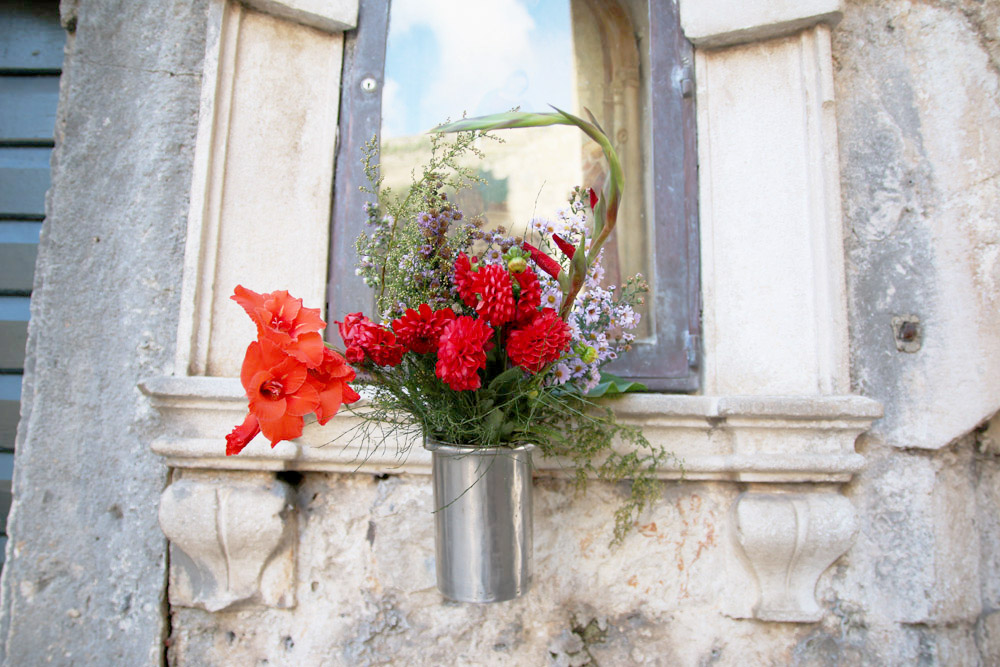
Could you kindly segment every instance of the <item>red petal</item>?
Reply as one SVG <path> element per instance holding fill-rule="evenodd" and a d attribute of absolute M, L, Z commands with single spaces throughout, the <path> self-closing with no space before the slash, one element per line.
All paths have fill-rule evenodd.
<path fill-rule="evenodd" d="M 303 384 L 296 393 L 286 396 L 286 406 L 285 413 L 289 415 L 298 416 L 303 416 L 315 411 L 320 403 L 320 396 L 317 390 L 311 384 Z"/>
<path fill-rule="evenodd" d="M 530 253 L 531 258 L 539 268 L 552 277 L 558 279 L 559 272 L 562 270 L 558 262 L 537 248 L 526 242 L 521 246 Z"/>
<path fill-rule="evenodd" d="M 553 234 L 552 237 L 555 243 L 558 247 L 568 258 L 572 259 L 575 253 L 576 249 L 575 247 L 563 239 L 557 234 Z"/>
<path fill-rule="evenodd" d="M 314 332 L 309 332 L 299 336 L 296 342 L 290 345 L 286 350 L 289 355 L 312 367 L 318 366 L 322 363 L 325 346 L 321 334 Z"/>
<path fill-rule="evenodd" d="M 597 193 L 595 192 L 593 188 L 588 188 L 590 204 L 592 211 L 596 206 L 599 200 Z"/>
<path fill-rule="evenodd" d="M 257 418 L 254 414 L 249 413 L 242 424 L 235 427 L 231 433 L 226 436 L 226 456 L 238 455 L 245 447 L 260 431 L 260 426 Z"/>
<path fill-rule="evenodd" d="M 301 416 L 285 415 L 274 420 L 260 421 L 261 430 L 264 434 L 271 442 L 272 449 L 279 442 L 283 440 L 290 440 L 301 436 L 304 422 Z"/>

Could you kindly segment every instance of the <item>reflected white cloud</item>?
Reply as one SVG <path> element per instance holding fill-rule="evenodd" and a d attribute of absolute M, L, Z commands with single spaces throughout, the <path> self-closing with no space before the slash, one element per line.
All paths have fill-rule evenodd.
<path fill-rule="evenodd" d="M 516 106 L 541 111 L 549 103 L 564 106 L 572 106 L 573 64 L 568 2 L 548 1 L 528 5 L 522 0 L 394 0 L 392 4 L 383 105 L 383 137 L 417 134 L 448 118 L 458 118 L 465 112 L 474 115 L 504 111 Z M 544 15 L 544 25 L 535 19 Z"/>

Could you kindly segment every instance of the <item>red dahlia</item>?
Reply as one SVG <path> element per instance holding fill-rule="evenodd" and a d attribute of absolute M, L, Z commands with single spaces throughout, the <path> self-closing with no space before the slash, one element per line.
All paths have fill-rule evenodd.
<path fill-rule="evenodd" d="M 419 305 L 419 312 L 408 308 L 403 316 L 392 322 L 392 328 L 401 342 L 412 351 L 419 354 L 425 354 L 436 349 L 442 330 L 447 323 L 455 318 L 454 312 L 449 308 L 433 311 L 427 303 Z"/>
<path fill-rule="evenodd" d="M 486 366 L 486 352 L 493 347 L 490 339 L 494 331 L 482 320 L 467 316 L 460 316 L 448 323 L 444 328 L 439 340 L 436 368 L 436 375 L 452 389 L 457 391 L 478 389 L 482 384 L 477 372 Z"/>
<path fill-rule="evenodd" d="M 474 290 L 480 295 L 480 299 L 476 306 L 477 314 L 495 327 L 500 326 L 514 319 L 515 311 L 512 282 L 506 267 L 498 265 L 489 265 L 481 268 L 474 276 Z"/>
<path fill-rule="evenodd" d="M 570 331 L 568 326 L 553 309 L 545 308 L 536 315 L 530 323 L 511 332 L 507 340 L 507 353 L 514 363 L 532 373 L 537 373 L 548 364 L 557 360 L 570 341 Z"/>
<path fill-rule="evenodd" d="M 526 270 L 514 275 L 520 286 L 520 292 L 517 300 L 516 313 L 516 321 L 520 324 L 531 323 L 541 303 L 541 288 L 536 274 L 528 267 Z"/>
<path fill-rule="evenodd" d="M 477 302 L 476 291 L 473 284 L 476 276 L 478 272 L 473 272 L 472 267 L 472 263 L 468 257 L 464 252 L 460 252 L 455 262 L 455 266 L 454 283 L 460 297 L 467 307 L 474 308 Z"/>

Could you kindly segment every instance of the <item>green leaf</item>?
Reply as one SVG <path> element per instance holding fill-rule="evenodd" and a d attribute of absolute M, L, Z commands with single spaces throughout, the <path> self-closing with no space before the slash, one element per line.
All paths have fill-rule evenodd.
<path fill-rule="evenodd" d="M 585 395 L 589 398 L 596 398 L 634 392 L 648 391 L 647 387 L 641 383 L 627 380 L 609 373 L 602 372 L 600 383 Z"/>

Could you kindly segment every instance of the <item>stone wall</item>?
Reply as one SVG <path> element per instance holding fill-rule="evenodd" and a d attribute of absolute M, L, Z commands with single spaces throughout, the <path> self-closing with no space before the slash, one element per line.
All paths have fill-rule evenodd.
<path fill-rule="evenodd" d="M 62 81 L 50 191 L 37 262 L 14 479 L 14 504 L 9 520 L 10 539 L 3 574 L 2 650 L 8 664 L 142 665 L 159 663 L 167 624 L 164 614 L 165 540 L 155 520 L 158 500 L 167 472 L 148 448 L 149 434 L 156 430 L 156 415 L 141 402 L 136 384 L 143 377 L 168 371 L 173 359 L 187 204 L 198 109 L 206 4 L 177 0 L 169 2 L 100 2 L 64 3 L 64 23 L 71 26 Z"/>
<path fill-rule="evenodd" d="M 431 486 L 426 475 L 285 474 L 297 502 L 294 608 L 255 607 L 214 612 L 164 603 L 166 546 L 155 517 L 167 469 L 147 451 L 159 427 L 136 383 L 168 372 L 175 333 L 205 22 L 205 4 L 86 2 L 68 48 L 53 191 L 39 258 L 7 563 L 3 578 L 3 646 L 10 664 L 156 664 L 163 656 L 174 665 L 581 664 L 995 664 L 1000 656 L 1000 418 L 988 421 L 1000 406 L 998 176 L 1000 172 L 999 33 L 995 4 L 966 2 L 851 2 L 833 33 L 854 391 L 884 403 L 886 417 L 856 444 L 867 465 L 844 489 L 859 516 L 854 546 L 819 578 L 815 593 L 823 614 L 816 624 L 756 621 L 731 601 L 755 596 L 733 569 L 731 506 L 753 483 L 724 481 L 667 482 L 662 500 L 644 516 L 621 548 L 610 549 L 612 513 L 624 489 L 594 483 L 585 497 L 551 476 L 535 480 L 535 589 L 524 599 L 482 607 L 444 602 L 434 586 Z M 912 335 L 903 336 L 899 317 L 915 316 Z"/>

